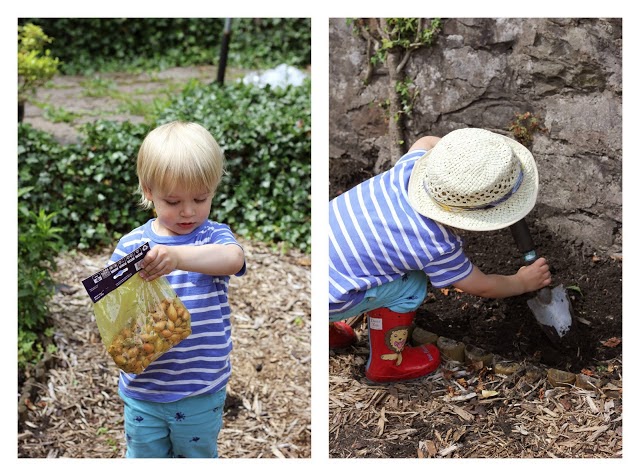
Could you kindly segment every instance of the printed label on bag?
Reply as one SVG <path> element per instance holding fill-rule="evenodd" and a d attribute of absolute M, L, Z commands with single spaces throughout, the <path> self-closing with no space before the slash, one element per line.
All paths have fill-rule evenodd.
<path fill-rule="evenodd" d="M 374 318 L 370 317 L 369 320 L 369 325 L 370 329 L 377 330 L 382 330 L 383 328 L 382 323 L 382 319 L 380 318 Z"/>
<path fill-rule="evenodd" d="M 141 262 L 151 247 L 148 243 L 144 244 L 113 264 L 104 268 L 97 273 L 88 278 L 84 279 L 82 282 L 91 299 L 95 303 L 125 282 L 138 272 L 141 268 Z"/>

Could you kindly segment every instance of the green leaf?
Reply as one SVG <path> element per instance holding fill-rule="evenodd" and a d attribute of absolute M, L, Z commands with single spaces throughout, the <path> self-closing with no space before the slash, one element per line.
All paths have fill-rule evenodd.
<path fill-rule="evenodd" d="M 567 285 L 566 290 L 569 290 L 577 292 L 582 296 L 583 296 L 583 294 L 580 288 L 576 285 L 571 285 L 573 286 L 568 286 Z"/>

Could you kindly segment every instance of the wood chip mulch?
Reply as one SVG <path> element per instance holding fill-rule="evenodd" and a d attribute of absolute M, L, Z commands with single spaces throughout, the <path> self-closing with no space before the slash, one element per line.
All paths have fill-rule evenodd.
<path fill-rule="evenodd" d="M 547 369 L 537 363 L 522 362 L 522 370 L 509 376 L 498 375 L 489 367 L 446 362 L 433 374 L 414 381 L 390 384 L 374 384 L 364 379 L 364 367 L 369 354 L 365 325 L 356 326 L 360 340 L 353 348 L 329 352 L 329 449 L 331 458 L 622 458 L 622 362 L 614 359 L 599 370 L 600 388 L 585 390 L 574 385 L 566 387 L 553 387 L 547 379 Z"/>
<path fill-rule="evenodd" d="M 309 458 L 311 453 L 311 436 L 310 259 L 292 250 L 283 255 L 263 244 L 239 240 L 245 250 L 248 270 L 245 276 L 231 279 L 229 300 L 232 309 L 234 349 L 232 355 L 233 374 L 229 384 L 223 428 L 219 438 L 219 454 L 221 458 Z M 118 370 L 102 344 L 92 311 L 92 304 L 80 281 L 104 266 L 112 250 L 86 255 L 79 251 L 60 255 L 55 278 L 60 290 L 49 303 L 55 330 L 53 339 L 56 349 L 47 359 L 46 370 L 30 370 L 28 391 L 20 388 L 18 458 L 119 458 L 124 456 L 123 405 L 117 393 Z"/>

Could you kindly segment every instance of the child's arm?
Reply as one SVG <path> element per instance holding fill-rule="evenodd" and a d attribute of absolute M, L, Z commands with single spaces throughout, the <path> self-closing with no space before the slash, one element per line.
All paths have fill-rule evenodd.
<path fill-rule="evenodd" d="M 143 261 L 143 270 L 139 273 L 143 279 L 150 281 L 171 272 L 176 269 L 200 273 L 215 276 L 232 276 L 241 270 L 244 264 L 244 253 L 240 245 L 230 244 L 208 244 L 199 246 L 174 246 L 156 245 L 148 252 Z"/>
<path fill-rule="evenodd" d="M 544 258 L 540 258 L 530 265 L 522 267 L 515 275 L 510 276 L 493 274 L 487 275 L 474 266 L 471 274 L 454 284 L 455 287 L 467 293 L 481 297 L 492 298 L 502 298 L 514 296 L 529 292 L 535 291 L 551 283 L 551 274 L 548 266 Z"/>
<path fill-rule="evenodd" d="M 441 138 L 434 136 L 424 136 L 419 139 L 413 144 L 409 150 L 410 153 L 413 150 L 418 149 L 431 150 Z"/>

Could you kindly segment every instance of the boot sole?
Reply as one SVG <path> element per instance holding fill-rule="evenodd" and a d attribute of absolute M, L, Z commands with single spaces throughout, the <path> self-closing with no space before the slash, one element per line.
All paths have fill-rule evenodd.
<path fill-rule="evenodd" d="M 374 380 L 365 374 L 365 380 L 370 383 L 375 384 L 397 383 L 414 381 L 430 375 L 436 372 L 440 366 L 440 363 L 436 368 L 429 372 L 425 374 L 419 375 L 418 376 L 399 379 L 390 377 L 391 378 L 384 378 L 380 380 Z"/>

